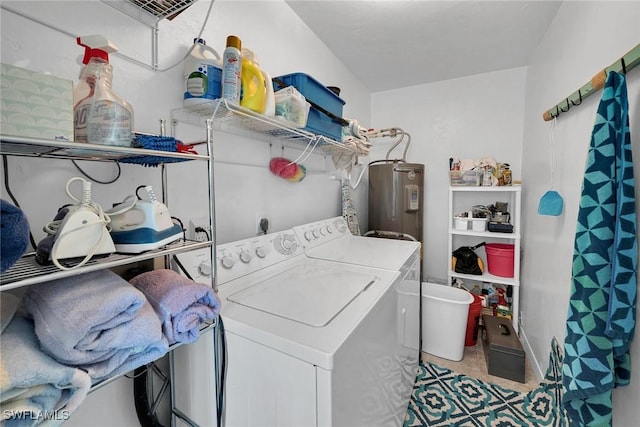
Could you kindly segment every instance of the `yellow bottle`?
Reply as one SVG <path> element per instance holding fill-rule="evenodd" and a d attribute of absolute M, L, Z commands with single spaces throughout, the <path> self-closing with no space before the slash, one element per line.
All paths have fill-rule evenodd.
<path fill-rule="evenodd" d="M 241 106 L 262 114 L 265 110 L 266 100 L 266 92 L 265 81 L 262 73 L 255 62 L 254 56 L 253 52 L 247 49 L 242 49 L 242 64 L 241 73 L 242 95 L 240 103 Z"/>

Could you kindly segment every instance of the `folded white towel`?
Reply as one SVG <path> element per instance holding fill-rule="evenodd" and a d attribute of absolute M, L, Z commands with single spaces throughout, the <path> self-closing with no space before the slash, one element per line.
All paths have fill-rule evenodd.
<path fill-rule="evenodd" d="M 0 400 L 2 409 L 0 417 L 3 425 L 24 426 L 61 424 L 77 408 L 87 395 L 91 385 L 91 379 L 87 373 L 79 369 L 63 365 L 41 351 L 34 330 L 33 321 L 16 315 L 3 332 L 1 336 L 0 356 Z"/>

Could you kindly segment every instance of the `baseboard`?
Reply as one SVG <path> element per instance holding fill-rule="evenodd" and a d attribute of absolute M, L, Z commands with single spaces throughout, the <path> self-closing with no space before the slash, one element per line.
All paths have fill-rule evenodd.
<path fill-rule="evenodd" d="M 520 329 L 520 337 L 526 354 L 534 374 L 538 382 L 540 382 L 544 379 L 545 371 L 543 371 L 537 359 L 534 354 L 526 335 L 525 329 L 521 324 Z"/>

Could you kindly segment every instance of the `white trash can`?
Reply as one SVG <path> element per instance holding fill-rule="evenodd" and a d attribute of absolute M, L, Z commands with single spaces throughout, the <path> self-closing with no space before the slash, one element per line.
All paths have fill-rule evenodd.
<path fill-rule="evenodd" d="M 422 351 L 426 352 L 435 356 L 454 361 L 461 361 L 463 356 L 469 306 L 474 300 L 472 295 L 465 290 L 445 285 L 423 282 L 422 287 Z"/>

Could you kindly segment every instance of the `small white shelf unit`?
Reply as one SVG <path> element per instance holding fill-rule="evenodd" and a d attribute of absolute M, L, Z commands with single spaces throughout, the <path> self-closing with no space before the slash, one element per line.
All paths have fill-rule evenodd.
<path fill-rule="evenodd" d="M 520 313 L 519 308 L 521 233 L 521 185 L 511 186 L 450 186 L 448 201 L 449 224 L 448 231 L 448 281 L 450 285 L 455 277 L 467 283 L 471 281 L 503 285 L 511 287 L 512 293 L 511 307 L 512 311 L 512 321 L 515 332 L 519 334 L 519 325 Z M 479 257 L 483 258 L 485 269 L 483 275 L 475 275 L 458 273 L 452 270 L 450 258 L 451 252 L 461 246 L 472 246 L 482 241 L 489 243 L 509 243 L 514 245 L 514 276 L 510 278 L 498 276 L 488 273 L 487 266 L 487 259 L 478 252 Z M 478 199 L 486 200 L 494 195 L 502 201 L 507 201 L 513 232 L 508 233 L 466 230 L 459 230 L 454 227 L 454 218 L 460 203 L 465 203 L 464 210 L 471 210 L 473 205 L 480 204 Z M 461 243 L 464 239 L 468 243 Z"/>

